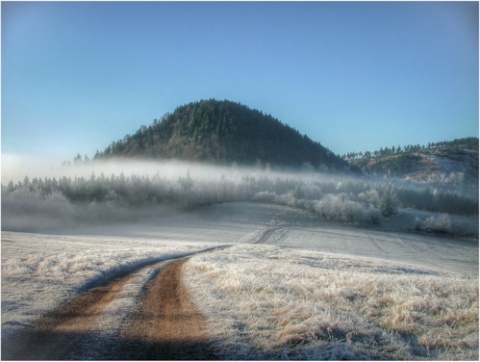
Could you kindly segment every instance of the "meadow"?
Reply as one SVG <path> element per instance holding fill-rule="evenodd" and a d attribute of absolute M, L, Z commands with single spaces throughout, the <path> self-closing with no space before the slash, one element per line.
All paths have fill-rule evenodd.
<path fill-rule="evenodd" d="M 227 359 L 298 359 L 303 360 L 322 359 L 393 359 L 397 360 L 430 359 L 448 359 L 473 360 L 478 358 L 478 280 L 425 269 L 385 263 L 381 260 L 301 250 L 284 249 L 272 246 L 242 245 L 217 253 L 200 255 L 190 259 L 184 276 L 204 314 L 209 316 L 209 329 L 221 357 Z"/>
<path fill-rule="evenodd" d="M 432 359 L 478 360 L 478 216 L 403 208 L 398 196 L 408 185 L 397 185 L 381 180 L 352 179 L 337 175 L 288 174 L 265 170 L 213 169 L 209 172 L 191 165 L 163 170 L 157 166 L 145 175 L 121 169 L 120 176 L 103 177 L 98 172 L 88 179 L 79 172 L 76 177 L 64 176 L 71 189 L 56 189 L 44 193 L 46 180 L 54 181 L 52 176 L 16 182 L 2 188 L 2 350 L 6 351 L 18 332 L 64 301 L 102 281 L 146 263 L 182 256 L 190 256 L 183 269 L 183 280 L 196 304 L 207 320 L 207 330 L 217 357 L 223 359 Z M 387 192 L 395 194 L 395 213 L 385 217 L 379 205 Z M 441 199 L 439 190 L 417 185 L 408 190 Z M 105 185 L 105 198 L 92 199 L 92 186 Z M 138 282 L 128 293 L 134 300 L 141 292 L 143 282 Z M 445 196 L 461 199 L 468 196 L 445 190 Z M 115 189 L 118 181 L 124 188 Z"/>

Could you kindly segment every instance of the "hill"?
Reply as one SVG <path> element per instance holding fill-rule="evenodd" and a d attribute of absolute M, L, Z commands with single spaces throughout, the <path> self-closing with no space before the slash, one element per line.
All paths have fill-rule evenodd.
<path fill-rule="evenodd" d="M 97 152 L 94 158 L 107 158 L 116 156 L 161 159 L 174 159 L 222 164 L 257 165 L 276 167 L 298 168 L 303 167 L 343 171 L 350 168 L 347 162 L 323 146 L 269 115 L 232 101 L 203 100 L 178 107 L 172 114 L 167 114 L 159 121 L 155 120 L 149 127 L 143 126 L 134 134 L 125 136 L 122 140 L 114 142 L 101 153 Z"/>
<path fill-rule="evenodd" d="M 348 153 L 342 157 L 352 166 L 356 166 L 366 173 L 388 177 L 397 177 L 404 180 L 420 183 L 428 183 L 458 186 L 469 189 L 464 191 L 478 193 L 479 161 L 479 139 L 475 137 L 471 137 L 448 141 L 430 143 L 425 146 L 416 145 L 412 146 L 386 148 L 371 152 Z"/>

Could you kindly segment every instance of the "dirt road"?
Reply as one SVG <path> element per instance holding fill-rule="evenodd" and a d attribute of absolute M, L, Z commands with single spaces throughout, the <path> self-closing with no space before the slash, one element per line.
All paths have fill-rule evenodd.
<path fill-rule="evenodd" d="M 183 259 L 170 264 L 160 271 L 158 275 L 147 284 L 138 309 L 131 317 L 122 335 L 125 340 L 134 341 L 131 351 L 125 350 L 122 356 L 128 359 L 161 359 L 170 360 L 211 359 L 215 358 L 208 348 L 208 337 L 205 331 L 203 317 L 193 303 L 186 288 L 181 281 L 182 266 L 187 259 Z"/>
<path fill-rule="evenodd" d="M 91 289 L 68 301 L 17 336 L 11 346 L 2 346 L 2 359 L 23 360 L 34 360 L 97 359 L 101 360 L 142 359 L 172 360 L 179 359 L 215 359 L 209 348 L 208 337 L 205 331 L 203 317 L 193 303 L 186 288 L 181 281 L 182 268 L 187 258 L 159 263 L 112 280 L 104 284 Z"/>

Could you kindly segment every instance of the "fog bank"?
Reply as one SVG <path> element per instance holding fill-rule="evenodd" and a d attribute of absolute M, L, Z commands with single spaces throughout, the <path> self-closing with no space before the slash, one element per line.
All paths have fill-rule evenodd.
<path fill-rule="evenodd" d="M 326 220 L 364 226 L 378 226 L 389 220 L 398 213 L 398 207 L 446 214 L 429 220 L 421 218 L 409 221 L 406 229 L 451 233 L 465 232 L 452 222 L 447 214 L 478 215 L 478 199 L 471 199 L 453 192 L 446 192 L 429 185 L 417 185 L 401 182 L 397 179 L 380 179 L 371 177 L 344 175 L 314 172 L 310 169 L 293 172 L 280 171 L 267 168 L 247 168 L 234 165 L 220 166 L 186 162 L 121 159 L 81 162 L 69 165 L 54 167 L 40 159 L 8 158 L 2 169 L 6 171 L 2 176 L 2 229 L 28 231 L 79 226 L 85 224 L 96 224 L 134 221 L 222 202 L 247 201 L 279 204 L 307 210 Z"/>

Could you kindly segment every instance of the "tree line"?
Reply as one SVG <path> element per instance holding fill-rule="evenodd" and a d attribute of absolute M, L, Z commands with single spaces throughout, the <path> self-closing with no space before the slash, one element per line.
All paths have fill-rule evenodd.
<path fill-rule="evenodd" d="M 323 177 L 271 177 L 267 175 L 234 177 L 223 176 L 216 180 L 205 180 L 201 178 L 192 178 L 188 171 L 184 176 L 173 179 L 162 177 L 158 172 L 155 176 L 119 175 L 106 176 L 93 174 L 88 178 L 81 177 L 39 178 L 30 179 L 27 175 L 22 182 L 2 184 L 2 206 L 4 200 L 9 200 L 9 206 L 15 205 L 15 199 L 20 205 L 23 200 L 34 199 L 47 201 L 52 198 L 60 198 L 73 205 L 98 204 L 108 204 L 126 208 L 139 208 L 155 205 L 163 205 L 186 209 L 222 202 L 237 201 L 247 201 L 268 202 L 303 208 L 316 212 L 324 218 L 353 223 L 380 223 L 382 218 L 394 215 L 399 207 L 461 215 L 478 215 L 478 200 L 462 196 L 454 192 L 443 192 L 435 188 L 427 187 L 408 187 L 402 184 L 398 185 L 364 180 L 338 179 Z"/>
<path fill-rule="evenodd" d="M 407 154 L 427 150 L 440 149 L 454 153 L 466 149 L 476 149 L 478 152 L 478 145 L 479 141 L 477 137 L 466 137 L 468 138 L 455 139 L 451 141 L 430 142 L 426 145 L 407 145 L 402 147 L 398 146 L 386 147 L 374 151 L 356 152 L 349 152 L 343 155 L 342 158 L 349 162 L 357 165 L 367 162 L 373 158 L 380 158 L 394 155 Z"/>

